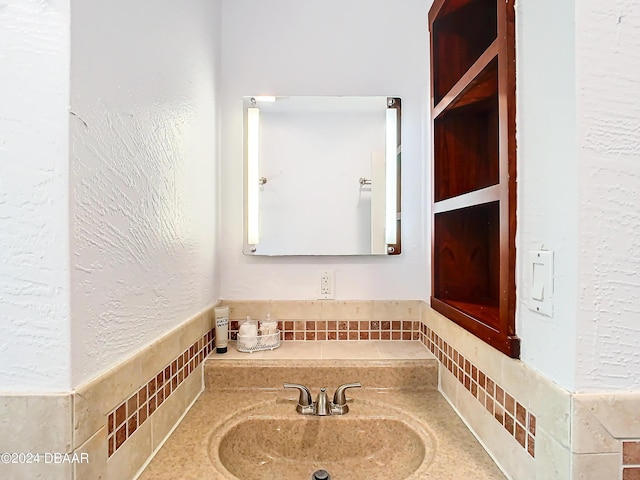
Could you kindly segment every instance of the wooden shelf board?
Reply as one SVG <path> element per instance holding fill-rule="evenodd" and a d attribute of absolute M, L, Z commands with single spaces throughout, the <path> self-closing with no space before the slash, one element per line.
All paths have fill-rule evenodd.
<path fill-rule="evenodd" d="M 501 200 L 501 189 L 500 185 L 494 185 L 478 190 L 474 191 L 454 197 L 436 202 L 433 205 L 433 213 L 436 214 L 482 204 Z"/>
<path fill-rule="evenodd" d="M 464 313 L 475 319 L 479 320 L 489 328 L 495 328 L 491 326 L 496 324 L 499 318 L 499 307 L 496 305 L 487 305 L 465 302 L 450 300 L 443 300 L 443 302 Z"/>
<path fill-rule="evenodd" d="M 433 109 L 432 118 L 437 118 L 447 111 L 484 100 L 497 93 L 497 77 L 492 68 L 488 68 L 492 61 L 497 58 L 498 52 L 498 40 L 496 39 L 451 89 L 440 101 Z"/>
<path fill-rule="evenodd" d="M 431 297 L 431 307 L 480 339 L 512 358 L 519 358 L 520 354 L 520 339 L 515 335 L 509 335 L 496 329 L 491 324 L 497 325 L 499 321 L 499 311 L 498 307 L 464 302 L 459 302 Z"/>
<path fill-rule="evenodd" d="M 496 327 L 499 321 L 499 306 L 457 301 L 448 299 L 432 297 L 432 308 L 451 318 L 455 316 L 459 317 L 463 317 L 465 321 L 461 325 L 470 330 L 468 327 L 471 323 L 476 327 L 481 328 L 490 332 L 494 335 L 498 335 L 499 331 Z"/>

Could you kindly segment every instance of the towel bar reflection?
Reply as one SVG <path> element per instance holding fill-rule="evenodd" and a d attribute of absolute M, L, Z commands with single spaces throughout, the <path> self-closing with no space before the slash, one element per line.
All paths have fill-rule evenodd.
<path fill-rule="evenodd" d="M 367 179 L 363 177 L 362 176 L 359 180 L 359 184 L 362 186 L 370 185 L 372 184 L 372 180 L 371 179 Z"/>

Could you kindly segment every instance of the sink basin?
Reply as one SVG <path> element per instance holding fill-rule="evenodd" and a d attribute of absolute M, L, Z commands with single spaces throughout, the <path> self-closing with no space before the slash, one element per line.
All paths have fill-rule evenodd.
<path fill-rule="evenodd" d="M 433 457 L 435 448 L 430 434 L 413 428 L 397 418 L 344 416 L 318 417 L 297 415 L 283 418 L 253 417 L 243 419 L 231 425 L 212 449 L 217 449 L 217 456 L 224 467 L 237 478 L 244 480 L 285 479 L 305 480 L 311 478 L 313 472 L 320 469 L 328 470 L 334 480 L 370 480 L 374 479 L 401 480 L 409 477 Z M 211 452 L 213 458 L 216 452 Z"/>

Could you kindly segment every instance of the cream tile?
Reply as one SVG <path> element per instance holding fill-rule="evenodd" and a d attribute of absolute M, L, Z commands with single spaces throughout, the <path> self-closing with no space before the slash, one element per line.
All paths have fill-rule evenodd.
<path fill-rule="evenodd" d="M 378 353 L 380 358 L 385 359 L 435 359 L 435 357 L 429 352 L 425 346 L 418 341 L 371 341 Z"/>
<path fill-rule="evenodd" d="M 614 393 L 612 394 L 581 394 L 576 396 L 602 425 L 614 438 L 640 438 L 640 417 L 637 412 L 640 411 L 640 393 Z"/>
<path fill-rule="evenodd" d="M 204 392 L 204 364 L 200 364 L 183 383 L 180 388 L 184 388 L 185 390 L 183 397 L 183 411 L 190 407 L 193 402 Z"/>
<path fill-rule="evenodd" d="M 509 359 L 502 354 L 442 315 L 434 310 L 428 308 L 426 312 L 427 316 L 427 325 L 438 335 L 492 379 L 500 384 L 504 383 L 503 378 L 503 362 Z"/>
<path fill-rule="evenodd" d="M 572 457 L 572 480 L 592 480 L 615 479 L 620 477 L 620 454 L 604 454 L 578 455 L 574 454 Z"/>
<path fill-rule="evenodd" d="M 373 303 L 373 320 L 385 321 L 390 320 L 419 320 L 421 311 L 420 306 L 420 301 L 414 300 L 399 301 L 375 300 Z"/>
<path fill-rule="evenodd" d="M 477 400 L 467 391 L 463 385 L 457 382 L 457 402 L 455 406 L 473 432 L 481 441 L 496 461 L 511 478 L 522 480 L 535 480 L 535 462 L 513 436 L 507 432 L 501 424 L 495 420 Z"/>
<path fill-rule="evenodd" d="M 0 477 L 4 480 L 68 480 L 72 478 L 73 474 L 73 466 L 69 463 L 56 464 L 54 463 L 45 463 L 42 456 L 39 463 L 21 464 L 9 464 L 0 466 Z"/>
<path fill-rule="evenodd" d="M 462 339 L 462 347 L 458 350 L 477 367 L 496 382 L 502 385 L 508 390 L 510 390 L 509 384 L 504 377 L 504 368 L 514 361 L 492 347 L 491 347 L 466 331 L 457 326 L 458 332 Z"/>
<path fill-rule="evenodd" d="M 520 361 L 503 356 L 502 379 L 502 386 L 515 398 L 526 407 L 529 407 L 530 399 L 535 396 L 537 391 L 548 386 L 548 388 L 559 388 L 550 381 L 536 372 Z"/>
<path fill-rule="evenodd" d="M 543 430 L 538 428 L 536 432 L 536 445 L 535 456 L 536 460 L 535 464 L 537 479 L 552 480 L 565 480 L 571 478 L 571 453 L 568 448 L 562 445 L 556 441 Z"/>
<path fill-rule="evenodd" d="M 371 341 L 343 341 L 333 342 L 329 341 L 322 343 L 322 359 L 351 359 L 355 360 L 368 359 L 380 359 L 380 354 Z"/>
<path fill-rule="evenodd" d="M 73 442 L 72 419 L 72 400 L 69 394 L 64 395 L 34 395 L 0 396 L 0 452 L 56 452 L 65 453 L 71 451 Z"/>
<path fill-rule="evenodd" d="M 322 306 L 320 301 L 272 301 L 270 305 L 270 314 L 277 320 L 317 320 L 321 319 Z"/>
<path fill-rule="evenodd" d="M 89 463 L 82 462 L 74 464 L 74 475 L 76 480 L 91 479 L 104 479 L 106 474 L 107 452 L 107 428 L 105 426 L 86 442 L 74 450 L 74 453 L 81 454 L 88 454 Z"/>
<path fill-rule="evenodd" d="M 149 418 L 136 431 L 109 459 L 106 466 L 106 480 L 121 480 L 133 478 L 146 462 L 152 453 L 152 437 L 151 432 L 152 426 Z"/>
<path fill-rule="evenodd" d="M 322 313 L 321 318 L 327 320 L 373 320 L 373 301 L 322 301 Z"/>
<path fill-rule="evenodd" d="M 138 353 L 134 358 L 140 363 L 141 373 L 141 379 L 139 386 L 145 383 L 154 376 L 170 362 L 184 351 L 181 344 L 179 331 L 174 331 L 169 334 L 164 336 L 149 346 Z"/>
<path fill-rule="evenodd" d="M 613 437 L 596 417 L 598 410 L 599 403 L 607 402 L 604 396 L 596 395 L 574 395 L 572 398 L 572 443 L 571 447 L 572 452 L 580 454 L 607 453 L 616 453 L 619 455 L 621 451 L 621 443 Z M 607 412 L 609 416 L 616 414 L 613 412 Z"/>
<path fill-rule="evenodd" d="M 282 341 L 280 347 L 273 350 L 259 351 L 251 354 L 238 352 L 235 347 L 236 342 L 230 342 L 228 353 L 220 355 L 213 353 L 208 357 L 208 361 L 212 362 L 228 360 L 246 360 L 250 361 L 262 359 L 266 360 L 285 359 L 435 359 L 431 353 L 419 341 L 361 341 Z"/>
<path fill-rule="evenodd" d="M 453 346 L 459 349 L 463 347 L 462 338 L 468 333 L 448 319 L 444 317 L 434 310 L 427 308 L 422 321 L 432 330 L 438 335 L 444 339 Z"/>
<path fill-rule="evenodd" d="M 184 324 L 178 331 L 180 353 L 190 347 L 194 342 L 198 340 L 213 327 L 213 317 L 214 319 L 213 307 L 202 312 Z M 175 356 L 169 356 L 171 362 Z"/>
<path fill-rule="evenodd" d="M 423 323 L 427 323 L 428 316 L 430 311 L 432 310 L 428 302 L 421 301 L 419 306 L 420 316 L 419 320 Z"/>
<path fill-rule="evenodd" d="M 322 358 L 321 348 L 322 342 L 316 341 L 292 341 L 288 342 L 282 342 L 280 347 L 272 351 L 264 351 L 262 356 L 266 359 L 318 359 Z"/>
<path fill-rule="evenodd" d="M 82 445 L 102 427 L 106 424 L 106 417 L 109 412 L 141 386 L 149 378 L 142 375 L 142 363 L 138 357 L 133 357 L 122 363 L 76 390 L 73 395 L 74 401 L 74 447 Z"/>
<path fill-rule="evenodd" d="M 230 309 L 230 313 L 229 314 L 230 320 L 243 320 L 248 316 L 252 318 L 259 319 L 265 318 L 266 314 L 271 310 L 271 302 L 268 300 L 260 300 L 258 301 L 221 301 L 219 304 L 223 306 L 228 305 Z"/>
<path fill-rule="evenodd" d="M 141 363 L 142 384 L 147 381 L 204 335 L 212 326 L 213 306 L 197 314 L 175 329 L 169 332 L 147 347 L 137 353 L 134 359 Z"/>
<path fill-rule="evenodd" d="M 184 407 L 187 391 L 182 384 L 176 391 L 172 393 L 154 413 L 149 419 L 152 427 L 151 434 L 151 442 L 152 450 L 155 450 L 165 439 L 184 413 Z M 191 378 L 191 375 L 187 380 L 188 382 Z M 196 371 L 191 374 L 194 375 Z"/>
<path fill-rule="evenodd" d="M 571 443 L 571 395 L 565 390 L 551 382 L 543 379 L 534 390 L 529 402 L 529 409 L 536 417 L 537 428 L 543 430 L 564 448 L 570 449 Z"/>
<path fill-rule="evenodd" d="M 458 404 L 457 394 L 457 390 L 458 380 L 447 370 L 441 365 L 439 365 L 439 390 L 448 400 L 456 409 Z"/>

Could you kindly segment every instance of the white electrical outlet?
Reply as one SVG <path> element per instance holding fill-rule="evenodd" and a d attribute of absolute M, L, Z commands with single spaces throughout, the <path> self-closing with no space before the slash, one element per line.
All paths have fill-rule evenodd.
<path fill-rule="evenodd" d="M 322 271 L 320 274 L 319 299 L 331 299 L 335 298 L 334 285 L 335 276 L 333 271 Z"/>

